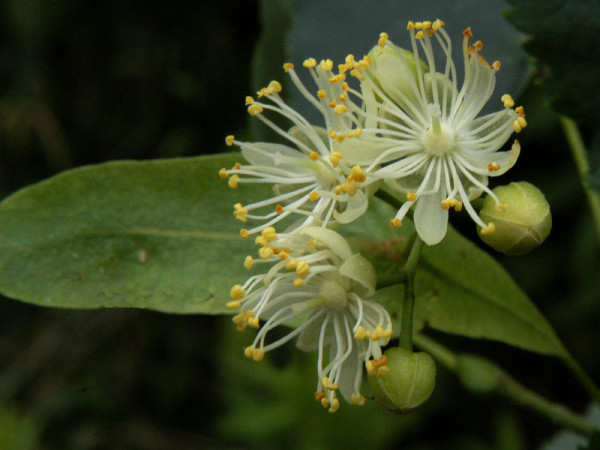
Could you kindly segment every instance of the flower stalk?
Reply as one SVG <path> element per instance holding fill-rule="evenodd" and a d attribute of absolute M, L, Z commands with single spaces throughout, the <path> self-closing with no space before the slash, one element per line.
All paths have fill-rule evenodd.
<path fill-rule="evenodd" d="M 415 238 L 412 245 L 410 253 L 405 265 L 403 275 L 405 279 L 405 285 L 402 312 L 402 321 L 399 342 L 399 346 L 412 352 L 413 328 L 414 304 L 415 300 L 414 287 L 414 281 L 420 255 L 423 246 L 423 242 L 419 236 L 415 234 Z"/>

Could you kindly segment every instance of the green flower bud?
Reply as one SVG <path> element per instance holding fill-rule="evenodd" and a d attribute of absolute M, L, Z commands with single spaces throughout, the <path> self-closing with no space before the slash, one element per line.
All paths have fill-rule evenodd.
<path fill-rule="evenodd" d="M 492 190 L 499 200 L 499 204 L 490 196 L 486 197 L 479 217 L 486 223 L 494 223 L 495 229 L 494 233 L 483 234 L 478 230 L 481 239 L 497 251 L 513 256 L 526 254 L 541 244 L 549 234 L 552 226 L 550 207 L 542 192 L 532 184 L 525 182 L 517 182 L 504 186 L 499 186 Z"/>
<path fill-rule="evenodd" d="M 434 360 L 429 354 L 422 352 L 415 353 L 400 347 L 388 349 L 385 353 L 387 360 L 387 365 L 390 369 L 388 374 L 384 376 L 378 375 L 370 375 L 368 380 L 375 397 L 387 408 L 395 411 L 402 411 L 412 409 L 423 403 L 430 397 L 435 385 L 436 366 Z"/>

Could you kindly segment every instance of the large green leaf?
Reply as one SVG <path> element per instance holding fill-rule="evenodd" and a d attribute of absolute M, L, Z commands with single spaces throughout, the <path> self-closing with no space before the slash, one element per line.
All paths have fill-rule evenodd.
<path fill-rule="evenodd" d="M 428 328 L 464 336 L 496 340 L 525 349 L 545 354 L 565 355 L 565 350 L 552 328 L 533 303 L 498 262 L 487 253 L 449 227 L 447 235 L 440 244 L 423 249 L 415 282 L 416 299 L 415 310 L 415 331 Z M 379 232 L 373 223 L 375 216 L 363 219 L 371 223 L 361 226 L 359 221 L 351 230 L 352 240 L 377 267 L 378 283 L 388 285 L 398 278 L 410 249 L 410 236 L 414 229 L 407 219 L 402 228 L 390 231 L 391 238 L 383 240 L 372 240 Z M 402 305 L 403 285 L 397 284 L 378 290 L 376 299 L 385 305 L 394 319 L 396 335 L 399 331 Z M 373 205 L 379 216 L 378 224 L 386 224 L 393 215 L 393 210 L 385 205 Z"/>
<path fill-rule="evenodd" d="M 247 276 L 241 263 L 251 244 L 239 236 L 239 224 L 232 215 L 232 205 L 257 189 L 244 187 L 234 191 L 216 173 L 222 167 L 231 167 L 240 155 L 217 155 L 208 157 L 140 162 L 115 162 L 72 170 L 17 192 L 0 204 L 0 292 L 9 297 L 44 306 L 82 308 L 117 307 L 138 307 L 178 313 L 222 313 L 230 285 L 244 280 Z"/>

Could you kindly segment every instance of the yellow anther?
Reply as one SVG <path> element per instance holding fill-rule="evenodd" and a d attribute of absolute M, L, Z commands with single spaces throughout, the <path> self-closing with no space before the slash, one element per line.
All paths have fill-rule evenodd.
<path fill-rule="evenodd" d="M 274 253 L 274 252 L 273 248 L 269 247 L 261 247 L 258 252 L 258 255 L 263 259 L 267 259 L 271 257 Z"/>
<path fill-rule="evenodd" d="M 365 337 L 365 328 L 360 325 L 359 325 L 354 334 L 354 337 L 358 340 L 363 340 Z"/>
<path fill-rule="evenodd" d="M 326 92 L 323 90 L 319 90 L 317 93 L 318 98 L 323 99 L 327 98 L 326 97 Z"/>
<path fill-rule="evenodd" d="M 345 102 L 347 101 L 347 92 L 343 92 L 343 93 L 338 96 L 340 97 L 338 97 L 340 101 Z"/>
<path fill-rule="evenodd" d="M 407 201 L 414 202 L 417 200 L 417 194 L 412 192 L 408 192 L 407 191 L 406 196 Z"/>
<path fill-rule="evenodd" d="M 333 152 L 329 155 L 329 159 L 333 166 L 336 167 L 337 167 L 340 161 L 343 157 L 343 154 L 340 152 Z"/>
<path fill-rule="evenodd" d="M 267 90 L 267 88 L 263 88 L 258 91 L 257 92 L 257 96 L 259 99 L 270 93 Z"/>
<path fill-rule="evenodd" d="M 463 30 L 462 34 L 467 38 L 469 39 L 473 38 L 473 35 L 470 27 L 469 27 L 464 30 Z"/>
<path fill-rule="evenodd" d="M 523 116 L 519 116 L 517 119 L 517 121 L 522 129 L 526 127 L 527 126 L 527 122 L 525 118 Z"/>
<path fill-rule="evenodd" d="M 381 47 L 384 47 L 387 42 L 389 38 L 389 36 L 387 33 L 383 32 L 381 34 L 380 32 L 380 37 L 378 41 L 378 45 Z"/>
<path fill-rule="evenodd" d="M 482 228 L 481 230 L 481 234 L 484 235 L 493 234 L 495 231 L 495 226 L 493 222 L 491 222 L 487 224 L 487 226 Z"/>
<path fill-rule="evenodd" d="M 248 106 L 254 103 L 254 101 L 253 97 L 249 96 L 246 96 L 245 101 L 245 105 Z"/>
<path fill-rule="evenodd" d="M 291 63 L 284 63 L 283 68 L 286 73 L 290 70 L 294 69 L 294 65 Z"/>
<path fill-rule="evenodd" d="M 521 117 L 525 117 L 524 109 L 523 106 L 518 106 L 520 107 L 515 108 L 515 112 L 517 112 Z"/>
<path fill-rule="evenodd" d="M 272 92 L 278 93 L 282 91 L 282 87 L 281 83 L 275 80 L 272 80 L 269 84 L 267 88 L 267 90 L 269 94 L 274 93 Z"/>
<path fill-rule="evenodd" d="M 325 60 L 322 60 L 320 63 L 320 68 L 325 71 L 331 71 L 333 68 L 333 61 L 329 59 Z"/>
<path fill-rule="evenodd" d="M 416 29 L 421 29 L 422 27 L 422 22 L 415 22 L 415 24 L 414 25 Z"/>
<path fill-rule="evenodd" d="M 333 413 L 335 413 L 339 408 L 340 404 L 338 399 L 337 398 L 333 398 L 331 402 L 331 405 L 329 409 L 328 408 L 328 412 Z"/>
<path fill-rule="evenodd" d="M 320 156 L 318 152 L 313 151 L 309 154 L 309 158 L 314 161 L 316 161 L 318 160 Z"/>
<path fill-rule="evenodd" d="M 247 222 L 247 213 L 248 213 L 247 209 L 243 208 L 242 208 L 234 211 L 233 213 L 237 220 L 238 220 L 244 223 Z"/>
<path fill-rule="evenodd" d="M 248 107 L 248 113 L 252 116 L 254 116 L 263 112 L 264 109 L 263 108 L 261 105 L 254 103 Z"/>
<path fill-rule="evenodd" d="M 304 279 L 299 277 L 295 279 L 294 279 L 293 283 L 293 287 L 297 288 L 303 286 L 304 284 Z"/>
<path fill-rule="evenodd" d="M 438 19 L 434 21 L 432 25 L 433 30 L 437 32 L 440 28 L 444 26 L 445 24 L 444 22 Z"/>
<path fill-rule="evenodd" d="M 316 250 L 318 245 L 316 241 L 312 239 L 309 239 L 307 243 L 308 246 L 314 251 Z"/>
<path fill-rule="evenodd" d="M 257 236 L 255 239 L 255 244 L 261 246 L 267 246 L 268 244 L 268 240 L 263 236 Z"/>
<path fill-rule="evenodd" d="M 473 46 L 477 51 L 481 51 L 483 47 L 483 42 L 479 40 L 473 44 Z"/>
<path fill-rule="evenodd" d="M 428 30 L 432 28 L 432 22 L 430 21 L 426 21 L 422 22 L 422 27 L 424 30 Z"/>
<path fill-rule="evenodd" d="M 323 398 L 327 397 L 326 396 L 324 392 L 315 392 L 315 399 L 319 402 L 321 402 Z"/>
<path fill-rule="evenodd" d="M 444 199 L 446 200 L 441 201 L 441 208 L 444 210 L 449 210 L 451 206 L 450 201 L 449 199 Z"/>
<path fill-rule="evenodd" d="M 232 318 L 232 320 L 236 325 L 245 321 L 247 316 L 246 313 L 243 312 L 236 315 Z"/>
<path fill-rule="evenodd" d="M 349 84 L 347 82 L 343 82 L 341 85 L 341 87 L 342 89 L 347 91 L 349 88 Z"/>
<path fill-rule="evenodd" d="M 503 103 L 505 108 L 512 108 L 514 105 L 514 101 L 512 97 L 508 94 L 504 94 L 501 98 L 501 100 Z"/>
<path fill-rule="evenodd" d="M 351 175 L 354 181 L 359 182 L 364 182 L 366 179 L 366 175 L 362 168 L 361 169 L 360 165 L 355 165 L 351 170 Z"/>
<path fill-rule="evenodd" d="M 500 165 L 497 163 L 489 163 L 488 166 L 488 170 L 491 171 L 496 171 L 500 169 Z"/>
<path fill-rule="evenodd" d="M 226 308 L 229 310 L 231 310 L 239 308 L 241 306 L 241 302 L 238 300 L 233 300 L 235 301 L 230 301 L 226 303 Z"/>
<path fill-rule="evenodd" d="M 287 259 L 289 255 L 290 254 L 286 251 L 280 251 L 278 254 L 279 258 L 283 260 Z"/>
<path fill-rule="evenodd" d="M 340 73 L 342 74 L 339 74 L 329 78 L 328 81 L 331 83 L 336 83 L 344 81 L 346 77 L 344 73 Z"/>
<path fill-rule="evenodd" d="M 234 142 L 234 138 L 235 139 L 234 135 L 228 135 L 225 139 L 226 145 L 228 146 L 232 146 Z"/>
<path fill-rule="evenodd" d="M 449 200 L 449 204 L 451 208 L 456 206 L 458 204 L 458 200 L 454 198 L 450 199 Z"/>
<path fill-rule="evenodd" d="M 461 211 L 463 207 L 463 203 L 461 201 L 457 201 L 456 206 L 455 204 L 454 208 L 456 212 L 460 212 Z"/>
<path fill-rule="evenodd" d="M 357 129 L 352 130 L 347 133 L 347 137 L 350 138 L 352 138 L 360 136 L 363 132 L 364 131 L 360 128 L 355 128 Z"/>
<path fill-rule="evenodd" d="M 319 198 L 319 194 L 317 192 L 313 192 L 309 194 L 309 200 L 315 202 L 313 201 L 317 201 Z"/>
<path fill-rule="evenodd" d="M 283 213 L 284 210 L 282 206 L 283 205 L 277 204 L 275 210 L 277 214 L 279 214 Z"/>
<path fill-rule="evenodd" d="M 341 143 L 345 140 L 346 136 L 347 135 L 341 134 L 343 135 L 339 135 L 336 137 L 336 141 L 340 143 Z"/>
<path fill-rule="evenodd" d="M 235 174 L 229 178 L 228 185 L 231 189 L 236 189 L 238 186 L 239 175 Z"/>
<path fill-rule="evenodd" d="M 332 139 L 336 137 L 336 131 L 332 129 L 330 129 L 328 133 L 329 137 L 332 138 Z"/>
<path fill-rule="evenodd" d="M 383 336 L 381 336 L 385 339 L 389 339 L 392 335 L 393 333 L 393 329 L 391 328 L 389 328 L 385 330 Z"/>
<path fill-rule="evenodd" d="M 250 346 L 244 349 L 244 355 L 252 360 L 253 356 L 254 347 Z"/>
<path fill-rule="evenodd" d="M 339 195 L 343 193 L 344 188 L 343 185 L 337 185 L 334 189 L 334 193 L 335 195 Z"/>
<path fill-rule="evenodd" d="M 242 228 L 241 230 L 240 228 L 240 233 L 241 237 L 246 238 L 248 238 L 249 234 L 248 230 L 244 228 Z"/>
<path fill-rule="evenodd" d="M 259 362 L 263 360 L 264 359 L 265 351 L 263 348 L 258 348 L 260 349 L 253 349 L 253 352 L 252 357 L 255 361 Z"/>
<path fill-rule="evenodd" d="M 383 337 L 384 331 L 382 327 L 383 326 L 378 325 L 375 329 L 370 339 L 373 341 L 377 341 Z"/>
<path fill-rule="evenodd" d="M 226 169 L 224 168 L 222 168 L 218 173 L 221 178 L 223 179 L 227 179 L 229 175 L 228 174 Z"/>
<path fill-rule="evenodd" d="M 377 370 L 377 376 L 380 378 L 382 378 L 390 374 L 391 371 L 389 367 L 387 366 L 382 366 L 384 367 L 379 367 Z"/>
<path fill-rule="evenodd" d="M 312 68 L 316 67 L 317 63 L 316 59 L 311 57 L 311 58 L 306 59 L 303 63 L 303 67 L 308 68 Z"/>
<path fill-rule="evenodd" d="M 241 169 L 242 166 L 241 163 L 237 162 L 232 168 L 231 170 L 237 170 Z"/>
<path fill-rule="evenodd" d="M 366 400 L 366 399 L 363 395 L 355 393 L 354 392 L 351 396 L 351 402 L 352 404 L 361 406 L 365 404 Z"/>
<path fill-rule="evenodd" d="M 254 262 L 254 260 L 251 255 L 246 256 L 246 257 L 243 265 L 245 269 L 249 270 L 253 268 Z"/>
<path fill-rule="evenodd" d="M 343 104 L 339 104 L 334 107 L 334 111 L 337 115 L 341 115 L 347 112 L 348 112 L 348 108 L 344 105 Z"/>
<path fill-rule="evenodd" d="M 310 265 L 304 260 L 299 260 L 296 267 L 296 272 L 298 276 L 304 276 L 308 274 L 310 270 Z"/>
<path fill-rule="evenodd" d="M 501 66 L 501 65 L 500 61 L 494 61 L 492 65 L 492 67 L 495 71 L 499 71 Z"/>
<path fill-rule="evenodd" d="M 418 39 L 423 39 L 425 35 L 424 35 L 423 31 L 420 31 L 416 33 L 415 38 L 415 39 L 420 40 Z"/>
<path fill-rule="evenodd" d="M 325 397 L 323 398 L 322 398 L 320 402 L 321 402 L 321 404 L 324 408 L 328 408 L 329 406 L 329 402 L 327 398 Z"/>
<path fill-rule="evenodd" d="M 230 297 L 234 300 L 238 300 L 242 299 L 245 295 L 245 291 L 241 285 L 237 284 L 233 286 L 232 287 L 230 291 Z"/>
<path fill-rule="evenodd" d="M 390 226 L 391 228 L 400 227 L 402 226 L 402 222 L 400 219 L 396 218 L 390 220 Z"/>
<path fill-rule="evenodd" d="M 369 375 L 375 375 L 377 372 L 377 368 L 374 366 L 373 361 L 374 360 L 369 360 L 365 362 L 365 367 L 368 374 Z"/>
<path fill-rule="evenodd" d="M 267 241 L 271 241 L 277 238 L 276 230 L 274 227 L 270 226 L 262 230 L 261 235 L 267 239 Z"/>
<path fill-rule="evenodd" d="M 295 259 L 290 259 L 286 264 L 286 269 L 290 270 L 294 270 L 296 268 L 297 264 L 297 260 Z"/>
<path fill-rule="evenodd" d="M 407 30 L 411 30 L 415 28 L 415 25 L 413 21 L 409 21 L 407 25 Z"/>
<path fill-rule="evenodd" d="M 504 211 L 508 208 L 508 204 L 506 203 L 498 203 L 495 205 L 495 209 L 498 211 Z"/>
<path fill-rule="evenodd" d="M 335 108 L 336 105 L 337 107 L 337 102 L 334 100 L 333 100 L 329 102 L 328 105 L 331 108 Z"/>
<path fill-rule="evenodd" d="M 324 388 L 330 390 L 334 391 L 338 389 L 339 386 L 331 382 L 327 376 L 324 376 L 321 382 Z"/>
<path fill-rule="evenodd" d="M 522 130 L 521 124 L 520 126 L 518 119 L 513 122 L 513 129 L 516 133 L 520 133 Z"/>
<path fill-rule="evenodd" d="M 256 317 L 252 317 L 247 320 L 248 324 L 251 328 L 260 329 L 259 318 Z"/>

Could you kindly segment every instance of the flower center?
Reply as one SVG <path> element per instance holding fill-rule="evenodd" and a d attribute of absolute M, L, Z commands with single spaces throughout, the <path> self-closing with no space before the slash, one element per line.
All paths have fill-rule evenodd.
<path fill-rule="evenodd" d="M 322 285 L 320 291 L 320 295 L 325 298 L 325 306 L 333 310 L 338 311 L 342 311 L 346 307 L 347 303 L 347 294 L 346 290 L 337 281 L 333 280 L 326 280 Z"/>
<path fill-rule="evenodd" d="M 441 156 L 454 150 L 455 138 L 454 133 L 452 129 L 448 127 L 440 121 L 440 110 L 439 106 L 430 104 L 430 110 L 432 123 L 425 132 L 423 142 L 426 153 L 431 156 Z"/>

